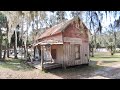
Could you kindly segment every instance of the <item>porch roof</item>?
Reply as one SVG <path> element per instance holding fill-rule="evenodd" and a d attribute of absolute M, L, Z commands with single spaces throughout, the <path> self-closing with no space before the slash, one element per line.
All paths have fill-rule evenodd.
<path fill-rule="evenodd" d="M 63 44 L 63 42 L 55 40 L 46 40 L 39 42 L 33 45 L 36 46 L 39 44 L 41 45 L 54 44 Z"/>

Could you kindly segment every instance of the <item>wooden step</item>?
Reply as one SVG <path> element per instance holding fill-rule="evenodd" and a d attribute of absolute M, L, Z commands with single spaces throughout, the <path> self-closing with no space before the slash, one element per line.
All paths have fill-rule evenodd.
<path fill-rule="evenodd" d="M 55 68 L 62 67 L 62 65 L 57 63 L 44 63 L 43 66 L 44 69 L 51 69 Z M 37 69 L 41 69 L 41 65 L 40 62 L 37 61 L 36 63 L 36 61 L 32 63 L 29 63 L 29 65 Z"/>
<path fill-rule="evenodd" d="M 62 67 L 62 65 L 57 63 L 51 63 L 47 64 L 44 64 L 44 69 L 51 69 L 55 68 Z"/>

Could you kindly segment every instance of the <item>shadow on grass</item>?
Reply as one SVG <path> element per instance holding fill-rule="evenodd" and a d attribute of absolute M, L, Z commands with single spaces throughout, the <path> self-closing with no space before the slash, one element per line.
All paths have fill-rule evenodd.
<path fill-rule="evenodd" d="M 25 61 L 18 59 L 9 59 L 11 60 L 0 61 L 0 67 L 3 68 L 7 68 L 18 71 L 18 70 L 27 71 L 33 70 L 34 69 L 23 62 Z"/>
<path fill-rule="evenodd" d="M 89 66 L 82 65 L 71 67 L 66 68 L 68 69 L 61 69 L 63 68 L 48 70 L 49 74 L 50 73 L 60 77 L 64 79 L 76 79 L 87 78 L 99 76 L 106 78 L 120 78 L 120 75 L 118 73 L 120 72 L 120 68 L 118 65 L 117 68 L 111 66 L 114 65 L 116 63 L 120 63 L 119 60 L 120 60 L 120 56 L 118 55 L 117 57 L 116 55 L 112 56 L 108 54 L 108 56 L 106 53 L 102 55 L 100 54 L 101 55 L 97 55 L 94 57 L 90 59 L 94 59 L 90 62 Z M 116 75 L 117 75 L 117 77 L 113 76 Z M 107 65 L 108 64 L 110 65 Z"/>
<path fill-rule="evenodd" d="M 58 69 L 47 70 L 47 74 L 48 72 L 52 74 L 60 77 L 64 79 L 83 79 L 81 78 L 85 79 L 91 77 L 98 76 L 96 75 L 100 76 L 98 75 L 102 76 L 100 77 L 111 78 L 112 75 L 111 70 L 116 69 L 114 70 L 119 70 L 120 73 L 120 68 L 117 68 L 105 66 L 98 65 L 98 61 L 91 61 L 89 65 L 90 66 L 82 65 L 69 67 L 66 69 L 58 68 L 60 69 L 56 68 Z M 117 61 L 103 61 L 103 63 L 110 63 L 115 62 Z M 110 70 L 106 71 L 104 71 L 105 69 L 108 70 L 105 68 L 110 68 Z M 109 74 L 109 76 L 103 73 L 103 71 Z M 93 74 L 96 72 L 100 72 L 97 74 Z"/>
<path fill-rule="evenodd" d="M 103 61 L 103 63 L 110 63 L 117 62 L 119 61 Z"/>
<path fill-rule="evenodd" d="M 109 56 L 101 57 L 103 56 L 99 57 L 101 56 L 97 56 L 94 58 L 109 58 L 107 59 L 112 58 L 119 58 L 120 60 L 120 57 L 113 57 L 115 56 L 111 57 Z"/>

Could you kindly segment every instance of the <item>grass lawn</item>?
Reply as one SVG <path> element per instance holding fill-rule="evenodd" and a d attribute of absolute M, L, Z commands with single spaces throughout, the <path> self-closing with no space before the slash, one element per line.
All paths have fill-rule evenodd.
<path fill-rule="evenodd" d="M 112 56 L 109 52 L 98 52 L 100 53 L 95 53 L 95 56 L 94 57 L 90 57 L 91 63 L 90 61 L 90 66 L 93 67 L 95 67 L 96 70 L 108 67 L 110 67 L 115 64 L 120 63 L 120 53 L 116 53 Z"/>
<path fill-rule="evenodd" d="M 24 70 L 24 71 L 28 70 L 32 70 L 33 69 L 29 66 L 25 64 L 23 60 L 10 58 L 9 59 L 4 61 L 0 61 L 0 69 L 6 68 L 14 70 Z"/>
<path fill-rule="evenodd" d="M 105 53 L 107 52 L 100 52 L 102 53 L 98 52 L 100 53 L 95 53 L 95 57 L 93 57 L 89 58 L 93 61 L 102 61 L 100 60 L 105 61 L 120 61 L 120 53 L 115 53 L 112 57 L 112 54 L 111 56 L 109 52 Z"/>

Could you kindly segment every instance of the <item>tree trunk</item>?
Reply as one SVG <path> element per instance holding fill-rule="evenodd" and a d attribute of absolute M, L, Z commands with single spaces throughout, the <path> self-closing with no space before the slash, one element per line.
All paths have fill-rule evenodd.
<path fill-rule="evenodd" d="M 7 56 L 9 59 L 9 53 L 10 43 L 8 43 L 7 46 Z"/>
<path fill-rule="evenodd" d="M 4 51 L 3 60 L 5 60 L 6 56 L 6 48 Z"/>
<path fill-rule="evenodd" d="M 8 33 L 9 29 L 8 25 L 8 21 L 7 23 L 7 56 L 9 59 L 9 50 L 10 44 L 8 40 L 8 36 L 9 38 Z"/>
<path fill-rule="evenodd" d="M 96 32 L 94 35 L 94 46 L 96 52 Z"/>
<path fill-rule="evenodd" d="M 92 46 L 92 57 L 94 57 L 94 48 Z"/>
<path fill-rule="evenodd" d="M 93 39 L 94 40 L 92 35 L 92 42 L 91 47 L 92 51 L 91 49 L 92 53 L 92 55 L 90 56 L 94 57 L 94 43 Z"/>
<path fill-rule="evenodd" d="M 33 44 L 35 43 L 35 39 L 34 28 L 34 23 L 32 27 L 33 33 Z M 35 59 L 35 49 L 34 46 L 32 46 L 33 50 L 34 50 L 33 53 L 34 55 L 33 55 Z"/>
<path fill-rule="evenodd" d="M 25 37 L 24 44 L 25 47 L 24 48 L 25 54 L 24 52 L 24 57 L 27 61 L 28 49 L 27 45 L 28 37 L 28 22 L 27 20 L 27 25 L 26 32 L 27 32 Z"/>
<path fill-rule="evenodd" d="M 26 34 L 24 41 L 24 58 L 26 61 L 27 57 L 27 51 L 26 44 L 27 40 L 26 36 L 27 36 Z"/>
<path fill-rule="evenodd" d="M 5 60 L 7 56 L 6 54 L 7 44 L 5 47 L 3 58 L 3 60 Z"/>
<path fill-rule="evenodd" d="M 22 43 L 21 47 L 22 45 L 21 50 L 21 58 L 22 60 L 23 52 L 23 29 L 24 21 L 23 23 L 24 19 L 24 15 L 23 17 L 22 24 L 21 35 Z"/>
<path fill-rule="evenodd" d="M 15 45 L 14 46 L 14 58 L 17 59 L 17 51 Z"/>
<path fill-rule="evenodd" d="M 24 58 L 27 59 L 26 49 L 26 45 L 24 48 Z"/>
<path fill-rule="evenodd" d="M 113 55 L 114 54 L 112 45 L 111 47 L 111 55 Z"/>
<path fill-rule="evenodd" d="M 17 31 L 15 29 L 15 39 L 14 52 L 14 58 L 17 59 L 18 58 L 17 55 Z"/>
<path fill-rule="evenodd" d="M 115 47 L 114 54 L 116 51 L 116 40 L 117 40 L 116 36 L 116 32 L 114 32 L 114 36 L 115 42 Z"/>
<path fill-rule="evenodd" d="M 110 54 L 113 56 L 113 53 Z"/>
<path fill-rule="evenodd" d="M 35 57 L 35 48 L 37 47 L 33 47 L 34 49 L 34 59 Z"/>
<path fill-rule="evenodd" d="M 27 36 L 26 47 L 26 54 L 28 57 L 28 35 L 29 23 L 27 21 Z"/>
<path fill-rule="evenodd" d="M 2 38 L 3 40 L 2 34 L 1 27 L 0 30 L 0 61 L 2 58 Z"/>

